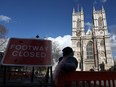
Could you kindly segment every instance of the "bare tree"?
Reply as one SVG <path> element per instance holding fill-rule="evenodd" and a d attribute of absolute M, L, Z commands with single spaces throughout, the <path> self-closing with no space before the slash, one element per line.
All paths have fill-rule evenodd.
<path fill-rule="evenodd" d="M 56 61 L 58 61 L 58 59 L 61 55 L 60 51 L 61 52 L 59 45 L 60 44 L 56 41 L 55 41 L 53 42 L 52 43 L 52 58 Z"/>
<path fill-rule="evenodd" d="M 0 38 L 5 38 L 6 35 L 8 31 L 4 25 L 0 24 Z"/>

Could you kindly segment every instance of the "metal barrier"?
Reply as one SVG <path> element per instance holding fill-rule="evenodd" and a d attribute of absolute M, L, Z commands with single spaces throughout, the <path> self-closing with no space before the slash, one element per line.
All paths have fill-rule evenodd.
<path fill-rule="evenodd" d="M 35 77 L 33 73 L 33 72 L 18 71 L 9 71 L 9 72 L 5 70 L 7 70 L 5 66 L 4 67 L 4 72 L 3 70 L 0 74 L 0 87 L 13 87 L 11 86 L 15 87 L 19 86 L 17 87 L 22 87 L 23 85 L 27 87 L 37 86 L 35 87 L 39 86 L 37 87 L 41 86 L 39 87 L 43 86 L 41 87 L 45 86 L 44 87 L 50 86 L 51 87 L 53 86 L 52 71 L 52 67 L 47 67 L 47 72 L 46 70 L 45 76 L 39 77 Z"/>
<path fill-rule="evenodd" d="M 70 73 L 66 74 L 62 77 L 59 78 L 59 84 L 55 87 L 116 87 L 116 72 L 112 72 L 108 71 L 104 72 L 96 72 L 82 71 L 84 72 L 78 71 L 77 71 Z"/>

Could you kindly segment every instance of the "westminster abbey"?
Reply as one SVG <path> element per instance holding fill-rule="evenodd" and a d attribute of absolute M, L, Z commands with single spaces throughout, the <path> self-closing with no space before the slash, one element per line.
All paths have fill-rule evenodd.
<path fill-rule="evenodd" d="M 78 62 L 78 66 L 77 70 L 82 71 L 89 71 L 90 69 L 94 69 L 96 71 L 108 70 L 112 66 L 114 65 L 110 44 L 110 38 L 108 30 L 106 16 L 105 11 L 103 5 L 101 10 L 96 10 L 94 6 L 93 9 L 92 15 L 93 14 L 92 18 L 93 24 L 92 29 L 88 29 L 86 33 L 84 27 L 84 12 L 82 7 L 81 10 L 82 11 L 75 12 L 74 8 L 73 10 L 72 17 L 72 39 L 71 37 L 72 43 L 72 47 L 74 51 L 74 56 L 77 58 Z"/>

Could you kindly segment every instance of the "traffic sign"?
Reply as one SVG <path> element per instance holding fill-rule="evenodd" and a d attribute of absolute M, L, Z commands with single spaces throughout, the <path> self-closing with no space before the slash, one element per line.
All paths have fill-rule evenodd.
<path fill-rule="evenodd" d="M 32 39 L 16 38 L 12 38 L 8 41 L 10 42 L 8 43 L 6 51 L 2 61 L 3 66 L 4 65 L 17 65 L 22 66 L 26 65 L 39 66 L 51 66 L 51 49 L 52 47 L 51 42 L 50 40 L 36 39 Z"/>

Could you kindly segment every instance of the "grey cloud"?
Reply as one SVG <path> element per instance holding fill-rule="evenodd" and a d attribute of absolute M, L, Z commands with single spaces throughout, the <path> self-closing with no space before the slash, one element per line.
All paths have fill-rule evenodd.
<path fill-rule="evenodd" d="M 92 23 L 88 22 L 86 22 L 85 25 L 86 26 L 89 28 L 92 28 Z"/>
<path fill-rule="evenodd" d="M 2 22 L 9 23 L 11 20 L 11 18 L 7 16 L 3 15 L 0 15 L 0 21 Z"/>
<path fill-rule="evenodd" d="M 110 36 L 110 44 L 113 56 L 115 55 L 116 51 L 116 35 L 114 34 Z"/>
<path fill-rule="evenodd" d="M 115 34 L 116 36 L 116 25 L 111 25 L 113 26 L 109 26 L 110 31 L 111 29 L 111 34 Z"/>

